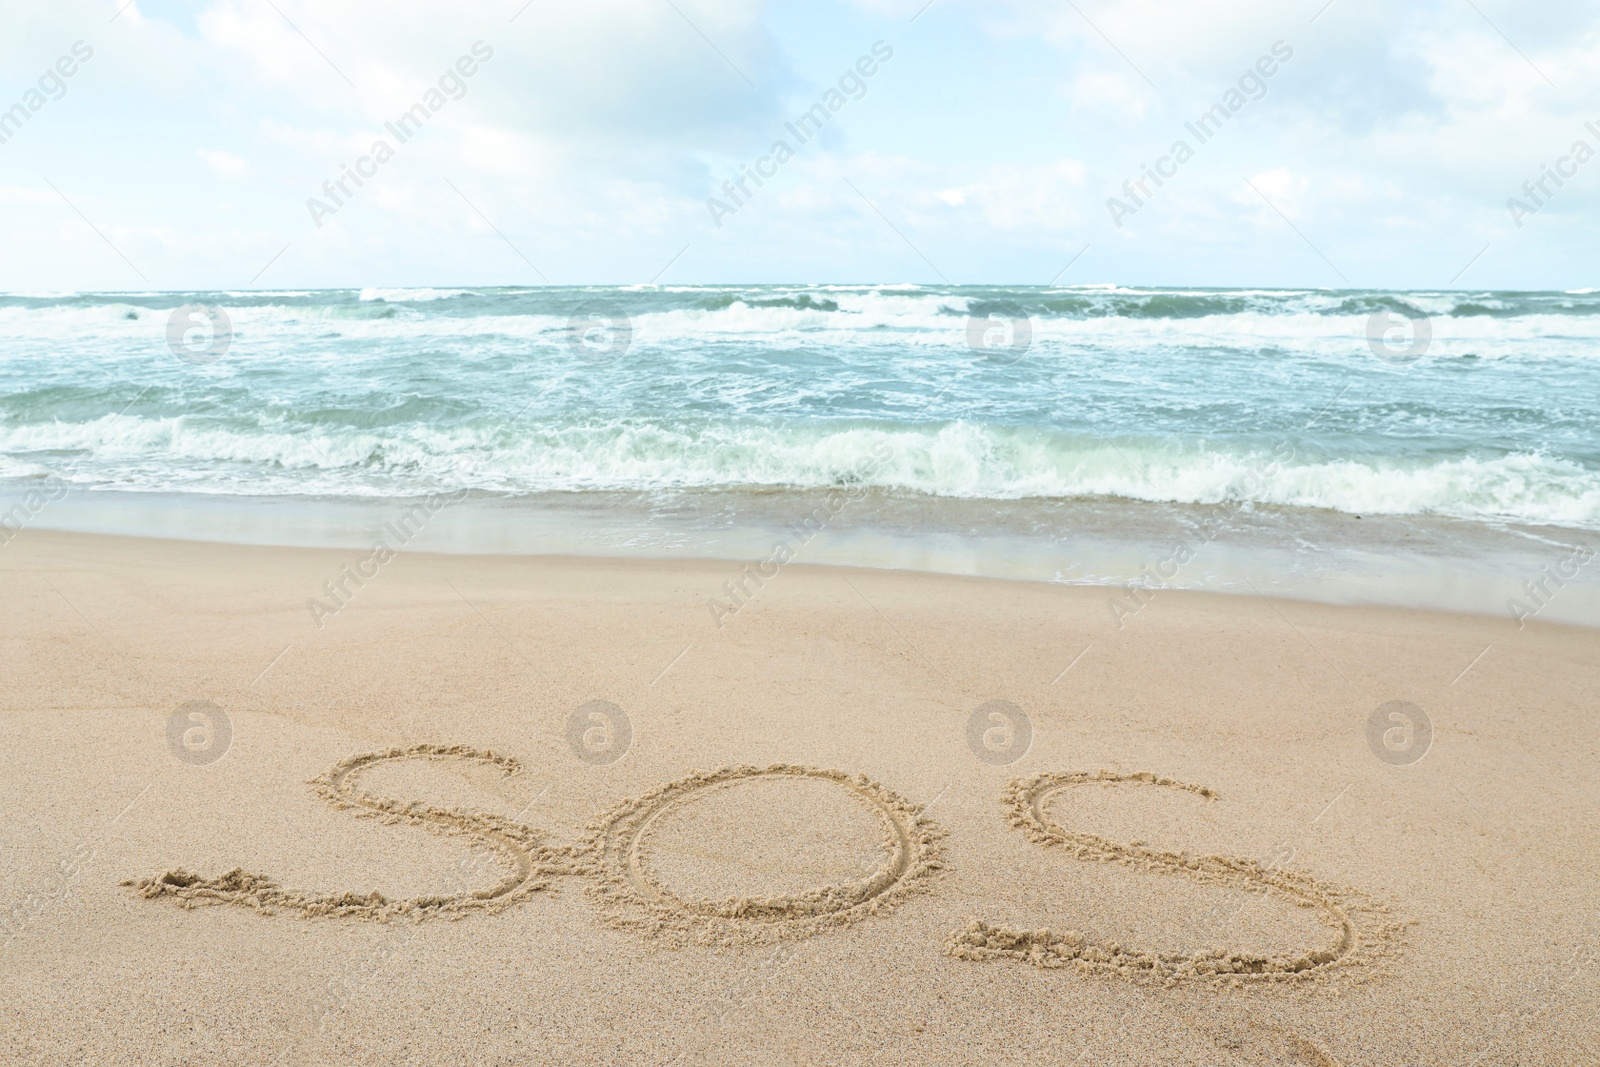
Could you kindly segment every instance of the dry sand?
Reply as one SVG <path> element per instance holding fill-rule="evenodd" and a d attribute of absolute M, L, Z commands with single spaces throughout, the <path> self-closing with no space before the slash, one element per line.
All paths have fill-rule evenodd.
<path fill-rule="evenodd" d="M 705 602 L 740 572 L 734 563 L 400 555 L 317 627 L 306 601 L 362 554 L 27 533 L 0 550 L 3 587 L 0 1062 L 54 1064 L 1343 1064 L 1590 1064 L 1600 1061 L 1600 839 L 1597 835 L 1597 631 L 1488 617 L 1162 592 L 1117 628 L 1104 590 L 789 565 L 719 628 Z M 1431 734 L 1383 717 L 1369 743 L 1369 718 L 1389 701 L 1411 701 L 1431 720 Z"/>

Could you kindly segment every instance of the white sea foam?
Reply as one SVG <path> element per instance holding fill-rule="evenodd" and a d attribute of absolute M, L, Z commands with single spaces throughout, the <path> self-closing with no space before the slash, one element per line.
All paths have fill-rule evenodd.
<path fill-rule="evenodd" d="M 914 292 L 842 291 L 827 297 L 837 310 L 767 302 L 808 294 L 817 301 L 816 290 L 769 290 L 714 309 L 687 307 L 628 311 L 635 345 L 662 347 L 745 338 L 761 343 L 835 343 L 853 348 L 890 346 L 965 347 L 966 317 L 975 305 L 968 296 Z M 1368 359 L 1368 315 L 1255 309 L 1188 317 L 1072 316 L 1032 316 L 1032 343 L 1038 350 L 1095 348 L 1112 354 L 1147 346 L 1226 349 L 1274 347 L 1357 360 Z M 496 338 L 565 345 L 570 315 L 554 311 L 445 316 L 409 306 L 466 294 L 467 290 L 363 290 L 360 304 L 267 304 L 226 307 L 242 354 L 247 344 L 293 346 L 305 342 L 307 329 L 323 328 L 345 338 L 406 340 Z M 1429 358 L 1600 358 L 1600 315 L 1539 314 L 1433 316 Z M 17 341 L 161 345 L 170 309 L 126 299 L 84 306 L 0 307 L 0 330 Z M 381 316 L 362 309 L 389 304 Z"/>
<path fill-rule="evenodd" d="M 142 489 L 196 489 L 210 492 L 372 495 L 424 491 L 459 482 L 503 492 L 867 485 L 934 496 L 976 499 L 1107 497 L 1198 504 L 1238 501 L 1375 514 L 1424 514 L 1600 527 L 1600 475 L 1569 461 L 1530 454 L 1417 463 L 1383 458 L 1274 462 L 1272 452 L 1180 447 L 1160 441 L 1067 436 L 1035 430 L 956 422 L 937 427 L 769 425 L 703 427 L 621 420 L 545 425 L 510 434 L 501 427 L 444 431 L 413 426 L 399 432 L 311 431 L 267 424 L 255 429 L 222 428 L 189 416 L 155 419 L 109 415 L 81 424 L 54 423 L 0 429 L 0 452 L 14 457 L 0 475 L 18 477 L 45 468 L 28 457 L 66 452 L 82 456 L 72 480 Z"/>
<path fill-rule="evenodd" d="M 215 493 L 406 495 L 454 484 L 467 460 L 475 487 L 508 492 L 838 486 L 859 477 L 888 490 L 967 499 L 1106 497 L 1201 504 L 1246 499 L 1283 506 L 1600 526 L 1600 467 L 1593 362 L 1600 353 L 1600 304 L 1579 295 L 1136 289 L 1117 285 L 1019 291 L 895 286 L 791 286 L 540 289 L 372 289 L 325 294 L 118 294 L 0 303 L 0 479 L 22 480 L 55 470 L 84 484 Z M 1026 360 L 996 365 L 967 350 L 967 315 L 1014 300 L 1058 308 L 1059 315 L 1034 311 Z M 167 319 L 178 301 L 221 303 L 234 326 L 226 358 L 201 367 L 179 360 L 166 346 Z M 1432 315 L 1432 344 L 1423 362 L 1400 368 L 1374 359 L 1365 336 L 1370 314 L 1403 301 Z M 569 317 L 590 300 L 622 306 L 632 324 L 630 349 L 615 363 L 590 363 L 571 343 Z M 1266 478 L 1266 442 L 1284 436 L 1302 455 Z M 876 450 L 888 457 L 862 476 L 856 466 Z"/>

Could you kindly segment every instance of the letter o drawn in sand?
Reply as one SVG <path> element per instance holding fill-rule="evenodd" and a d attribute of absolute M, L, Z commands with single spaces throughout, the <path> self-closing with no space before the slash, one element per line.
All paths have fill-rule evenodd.
<path fill-rule="evenodd" d="M 637 799 L 625 800 L 591 824 L 584 848 L 585 872 L 596 877 L 587 892 L 610 924 L 677 941 L 727 945 L 760 943 L 804 937 L 889 911 L 903 898 L 923 888 L 942 866 L 939 842 L 944 833 L 907 799 L 862 775 L 784 764 L 761 767 L 745 765 L 684 777 Z M 834 783 L 881 824 L 883 862 L 867 876 L 789 894 L 731 896 L 718 900 L 688 898 L 669 888 L 650 862 L 651 846 L 663 822 L 693 800 L 705 799 L 707 792 L 733 789 L 754 781 L 780 782 L 798 779 Z"/>
<path fill-rule="evenodd" d="M 1043 773 L 1013 781 L 1001 798 L 1011 824 L 1037 845 L 1063 847 L 1077 860 L 1117 863 L 1153 872 L 1182 875 L 1199 884 L 1224 887 L 1316 910 L 1333 937 L 1330 943 L 1296 953 L 1261 956 L 1216 947 L 1189 954 L 1160 953 L 1127 947 L 1114 942 L 1095 943 L 1076 930 L 1019 929 L 974 919 L 947 937 L 945 947 L 950 955 L 967 960 L 1014 959 L 1043 968 L 1075 967 L 1079 970 L 1171 986 L 1184 979 L 1219 979 L 1232 984 L 1302 981 L 1322 977 L 1333 969 L 1388 954 L 1400 931 L 1383 906 L 1351 888 L 1335 886 L 1303 874 L 1236 857 L 1164 851 L 1138 842 L 1120 843 L 1092 833 L 1069 830 L 1052 820 L 1046 810 L 1051 797 L 1085 783 L 1123 783 L 1185 790 L 1211 801 L 1217 795 L 1211 790 L 1146 773 L 1126 774 L 1103 772 Z"/>
<path fill-rule="evenodd" d="M 1394 700 L 1380 705 L 1369 717 L 1366 728 L 1366 735 L 1370 750 L 1378 759 L 1390 765 L 1403 766 L 1414 764 L 1423 758 L 1431 747 L 1433 732 L 1430 718 L 1422 708 L 1410 701 Z"/>

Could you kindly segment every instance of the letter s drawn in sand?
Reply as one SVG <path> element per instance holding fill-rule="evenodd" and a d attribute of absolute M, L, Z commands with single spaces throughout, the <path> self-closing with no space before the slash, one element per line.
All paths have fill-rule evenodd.
<path fill-rule="evenodd" d="M 513 905 L 549 886 L 549 876 L 567 872 L 562 851 L 545 846 L 537 830 L 497 815 L 409 803 L 360 791 L 356 786 L 363 773 L 380 764 L 413 759 L 474 761 L 499 767 L 508 777 L 521 771 L 516 759 L 467 746 L 422 745 L 348 757 L 311 782 L 315 793 L 335 807 L 389 823 L 413 825 L 443 835 L 472 836 L 495 850 L 510 868 L 500 881 L 486 889 L 393 901 L 380 893 L 312 894 L 284 888 L 270 877 L 237 869 L 209 879 L 180 868 L 152 878 L 124 881 L 146 898 L 170 897 L 183 908 L 215 903 L 247 907 L 269 915 L 281 910 L 307 917 L 342 916 L 381 922 L 397 917 L 424 918 L 438 915 L 458 917 L 473 911 L 493 912 Z"/>
<path fill-rule="evenodd" d="M 1076 930 L 1018 929 L 974 919 L 946 939 L 946 952 L 966 960 L 1015 959 L 1042 968 L 1074 967 L 1084 972 L 1112 975 L 1137 981 L 1159 981 L 1168 986 L 1187 979 L 1219 979 L 1232 984 L 1297 981 L 1323 977 L 1335 967 L 1350 966 L 1388 953 L 1400 930 L 1381 905 L 1355 890 L 1323 882 L 1308 875 L 1267 866 L 1253 860 L 1219 855 L 1198 856 L 1153 848 L 1141 843 L 1119 843 L 1095 834 L 1070 830 L 1051 820 L 1044 809 L 1052 796 L 1085 783 L 1131 783 L 1183 790 L 1214 801 L 1214 791 L 1146 773 L 1126 774 L 1105 772 L 1044 773 L 1013 781 L 1001 798 L 1010 824 L 1038 845 L 1065 847 L 1074 858 L 1087 861 L 1108 861 L 1166 874 L 1180 874 L 1202 885 L 1229 886 L 1316 910 L 1333 935 L 1330 943 L 1296 953 L 1265 956 L 1211 948 L 1193 954 L 1161 953 L 1125 947 L 1113 942 L 1097 945 Z"/>

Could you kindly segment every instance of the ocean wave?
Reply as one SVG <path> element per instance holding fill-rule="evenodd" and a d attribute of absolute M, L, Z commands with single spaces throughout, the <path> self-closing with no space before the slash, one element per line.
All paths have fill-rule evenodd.
<path fill-rule="evenodd" d="M 749 341 L 758 360 L 761 345 L 832 344 L 854 348 L 966 346 L 969 315 L 1011 315 L 1017 307 L 1030 319 L 1031 344 L 1040 352 L 1093 347 L 1120 353 L 1155 347 L 1195 350 L 1275 347 L 1319 357 L 1368 358 L 1367 332 L 1372 314 L 1425 312 L 1432 318 L 1430 357 L 1594 358 L 1600 355 L 1600 301 L 1562 295 L 1468 294 L 1138 290 L 966 290 L 775 286 L 771 287 L 698 287 L 669 293 L 578 290 L 375 289 L 297 297 L 287 293 L 263 293 L 241 302 L 220 294 L 173 294 L 146 301 L 130 294 L 56 301 L 0 299 L 0 359 L 26 358 L 48 345 L 65 344 L 131 353 L 161 348 L 172 308 L 209 297 L 226 312 L 233 327 L 236 358 L 263 351 L 291 351 L 317 339 L 470 343 L 489 339 L 567 346 L 572 316 L 595 312 L 627 315 L 634 345 L 666 348 L 735 340 Z"/>
<path fill-rule="evenodd" d="M 853 303 L 841 298 L 835 310 L 823 305 L 754 306 L 739 300 L 716 310 L 682 309 L 630 313 L 632 359 L 709 344 L 745 346 L 745 358 L 757 364 L 790 348 L 827 346 L 841 351 L 910 349 L 967 352 L 967 312 L 947 298 L 896 305 L 891 299 Z M 524 346 L 560 352 L 571 349 L 570 314 L 480 314 L 451 317 L 420 314 L 413 306 L 376 301 L 358 305 L 305 307 L 267 305 L 229 309 L 233 333 L 230 361 L 298 359 L 343 340 L 426 345 L 455 352 L 483 345 Z M 1242 312 L 1191 318 L 1036 318 L 1031 321 L 1030 361 L 1088 352 L 1118 357 L 1165 352 L 1178 357 L 1216 351 L 1256 353 L 1269 349 L 1290 355 L 1371 365 L 1366 317 Z M 108 360 L 159 358 L 165 348 L 168 311 L 131 304 L 104 304 L 91 307 L 30 310 L 0 307 L 0 329 L 11 343 L 0 345 L 0 362 L 37 359 L 64 346 L 105 355 Z M 1526 316 L 1515 320 L 1487 315 L 1434 320 L 1426 359 L 1593 360 L 1600 358 L 1600 318 L 1578 319 L 1556 315 Z"/>
<path fill-rule="evenodd" d="M 0 429 L 0 452 L 12 458 L 0 476 L 26 477 L 51 468 L 82 484 L 149 490 L 191 490 L 252 495 L 406 495 L 461 485 L 515 495 L 548 491 L 797 488 L 857 485 L 932 496 L 972 499 L 1105 498 L 1196 504 L 1244 502 L 1365 514 L 1418 514 L 1600 527 L 1600 473 L 1565 459 L 1532 453 L 1425 460 L 1392 458 L 1313 460 L 1268 447 L 1198 447 L 1161 439 L 1123 437 L 1115 440 L 961 421 L 937 425 L 708 424 L 604 419 L 515 429 L 496 424 L 445 429 L 411 426 L 384 432 L 271 424 L 245 428 L 189 416 L 161 418 L 109 415 L 82 424 L 54 423 Z"/>
<path fill-rule="evenodd" d="M 1600 526 L 1600 400 L 1593 361 L 1600 356 L 1600 295 L 1496 292 L 805 285 L 744 286 L 447 288 L 0 297 L 0 479 L 33 479 L 53 470 L 91 486 L 233 494 L 393 496 L 469 484 L 486 492 L 730 490 L 868 484 L 893 492 L 976 499 L 1105 497 L 1194 504 L 1241 500 L 1292 507 Z M 172 310 L 188 303 L 220 304 L 233 326 L 223 359 L 192 365 L 167 346 Z M 1433 340 L 1420 362 L 1401 365 L 1375 359 L 1365 335 L 1372 315 L 1430 315 Z M 1026 358 L 987 359 L 968 348 L 969 316 L 1010 313 L 1015 305 L 1031 318 Z M 625 313 L 632 345 L 612 359 L 573 343 L 573 316 Z M 1279 436 L 1302 452 L 1263 478 Z"/>
<path fill-rule="evenodd" d="M 391 303 L 423 303 L 463 296 L 472 295 L 471 291 L 462 289 L 408 288 L 374 288 L 370 287 L 359 290 L 358 299 L 363 302 L 380 301 Z"/>

